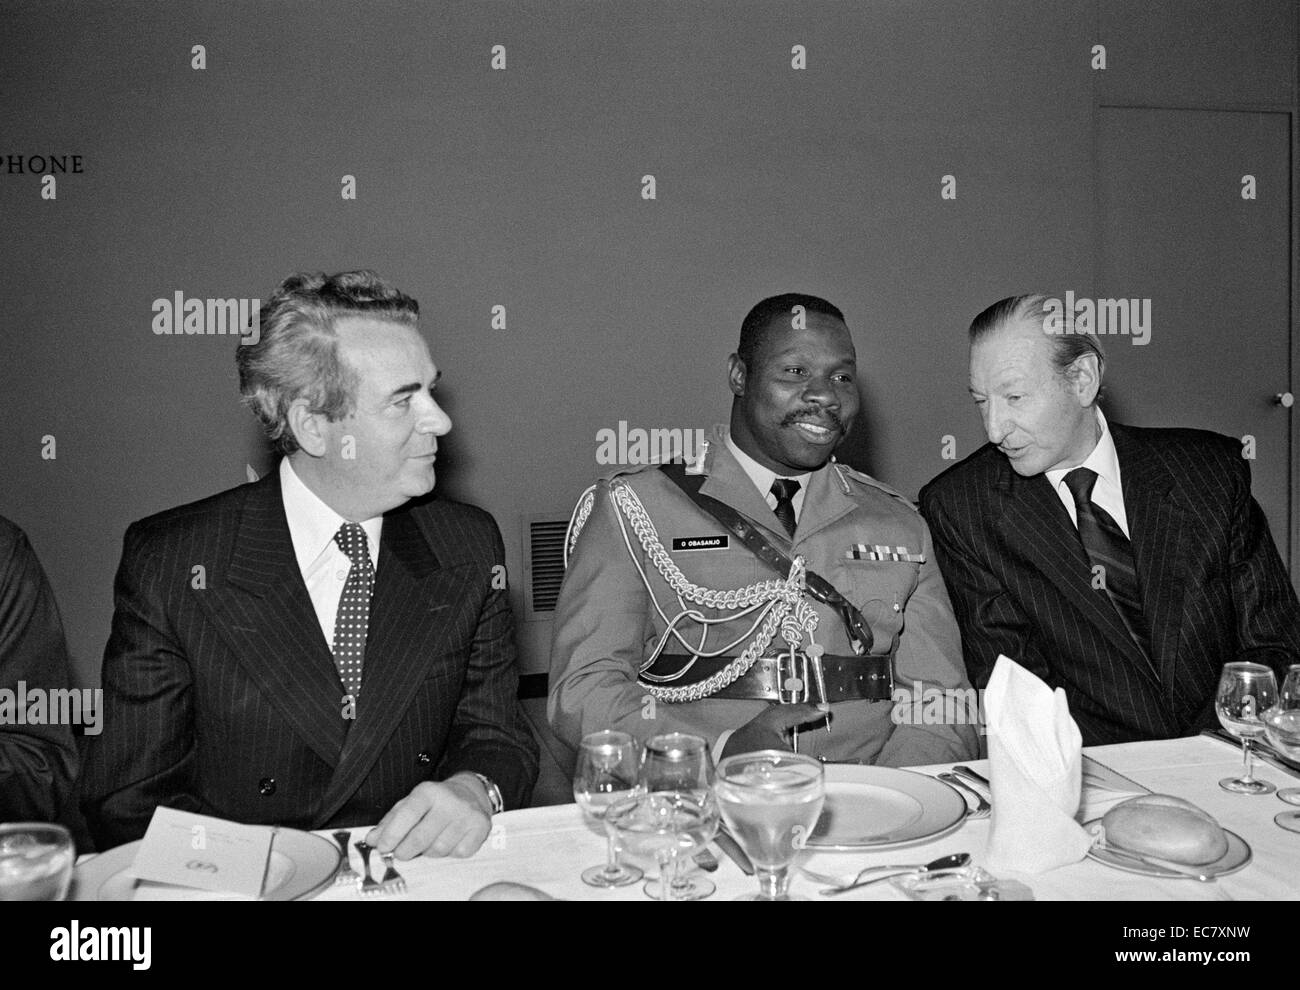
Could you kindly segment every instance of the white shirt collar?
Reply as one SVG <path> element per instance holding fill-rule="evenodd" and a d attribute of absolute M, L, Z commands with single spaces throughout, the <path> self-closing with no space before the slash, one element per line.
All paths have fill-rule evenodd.
<path fill-rule="evenodd" d="M 1083 462 L 1075 467 L 1089 468 L 1098 475 L 1097 485 L 1104 484 L 1116 491 L 1120 491 L 1120 478 L 1117 452 L 1104 415 L 1099 407 L 1095 407 L 1096 420 L 1100 428 L 1100 436 L 1094 448 Z M 1046 471 L 1047 479 L 1054 489 L 1060 490 L 1065 475 L 1075 468 L 1063 468 Z"/>
<path fill-rule="evenodd" d="M 1096 413 L 1101 432 L 1097 443 L 1089 455 L 1079 467 L 1086 467 L 1096 472 L 1097 477 L 1092 490 L 1090 501 L 1110 514 L 1125 535 L 1130 537 L 1124 500 L 1120 467 L 1116 449 L 1104 415 L 1098 406 Z M 1060 499 L 1073 523 L 1077 526 L 1077 512 L 1073 497 L 1064 479 L 1071 469 L 1056 469 L 1046 473 L 1047 480 Z"/>
<path fill-rule="evenodd" d="M 764 466 L 738 447 L 732 438 L 728 429 L 725 434 L 726 445 L 743 469 L 765 498 L 769 495 L 774 480 L 779 477 L 787 477 L 800 482 L 800 488 L 795 500 L 806 491 L 811 473 L 791 476 L 779 475 Z"/>
<path fill-rule="evenodd" d="M 282 499 L 296 558 L 300 571 L 305 573 L 318 558 L 334 544 L 334 538 L 339 528 L 347 521 L 320 499 L 301 479 L 294 470 L 288 457 L 283 457 L 279 467 Z M 377 569 L 383 515 L 364 520 L 361 524 L 367 535 L 372 565 Z"/>

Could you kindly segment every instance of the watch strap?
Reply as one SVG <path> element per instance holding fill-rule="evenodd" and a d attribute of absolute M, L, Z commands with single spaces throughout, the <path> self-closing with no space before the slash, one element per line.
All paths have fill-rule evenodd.
<path fill-rule="evenodd" d="M 492 809 L 493 814 L 504 812 L 504 802 L 500 789 L 490 778 L 483 774 L 474 771 L 470 771 L 483 785 L 487 793 Z"/>

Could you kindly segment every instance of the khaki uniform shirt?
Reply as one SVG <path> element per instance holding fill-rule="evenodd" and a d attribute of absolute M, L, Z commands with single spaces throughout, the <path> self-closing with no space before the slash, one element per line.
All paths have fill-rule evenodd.
<path fill-rule="evenodd" d="M 558 737 L 575 751 L 585 733 L 616 728 L 643 740 L 659 732 L 686 731 L 715 742 L 720 733 L 741 727 L 770 702 L 711 698 L 674 704 L 654 698 L 636 676 L 674 616 L 689 607 L 715 619 L 735 612 L 680 602 L 610 495 L 612 483 L 630 485 L 644 507 L 666 552 L 691 583 L 722 592 L 781 577 L 764 565 L 717 521 L 697 506 L 655 466 L 600 482 L 576 511 L 575 522 L 586 516 L 572 551 L 556 608 L 547 715 Z M 899 635 L 894 671 L 896 699 L 919 690 L 932 696 L 947 689 L 971 694 L 962 661 L 960 639 L 947 592 L 934 558 L 927 524 L 905 498 L 868 476 L 832 463 L 812 473 L 792 543 L 760 493 L 728 449 L 720 426 L 710 441 L 701 493 L 722 501 L 764 526 L 770 541 L 827 579 L 864 614 L 880 653 Z M 822 728 L 800 732 L 800 750 L 834 760 L 903 766 L 976 758 L 979 748 L 975 724 L 916 724 L 919 705 L 846 700 L 832 704 L 832 733 Z M 853 654 L 842 620 L 833 609 L 808 597 L 821 617 L 814 638 L 830 654 Z M 709 627 L 704 650 L 717 650 L 747 633 L 759 612 Z M 849 554 L 855 545 L 901 547 L 924 561 L 853 559 Z M 673 550 L 674 541 L 728 535 L 725 548 Z M 675 627 L 690 646 L 699 648 L 703 625 L 686 616 Z M 763 655 L 772 655 L 788 648 L 778 634 Z M 663 654 L 687 654 L 686 647 L 671 638 Z M 737 657 L 752 640 L 751 634 L 725 652 Z"/>

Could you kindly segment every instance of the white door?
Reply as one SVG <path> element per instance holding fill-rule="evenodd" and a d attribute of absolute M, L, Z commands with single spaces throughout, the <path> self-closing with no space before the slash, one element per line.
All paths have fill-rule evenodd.
<path fill-rule="evenodd" d="M 1290 121 L 1287 113 L 1101 107 L 1098 118 L 1098 297 L 1151 300 L 1150 339 L 1144 345 L 1134 336 L 1106 335 L 1108 416 L 1133 425 L 1197 427 L 1253 440 L 1252 484 L 1284 561 L 1293 562 L 1291 503 L 1296 468 L 1290 463 L 1292 411 L 1275 398 L 1296 389 L 1289 379 L 1290 331 Z M 1254 199 L 1242 198 L 1245 176 L 1253 176 Z"/>

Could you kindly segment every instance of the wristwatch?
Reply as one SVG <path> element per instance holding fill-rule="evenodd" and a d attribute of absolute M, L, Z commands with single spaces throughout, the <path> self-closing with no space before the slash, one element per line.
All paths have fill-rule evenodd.
<path fill-rule="evenodd" d="M 504 811 L 504 804 L 501 792 L 498 786 L 488 777 L 478 772 L 470 771 L 483 785 L 487 793 L 492 809 L 492 814 L 500 813 Z"/>

